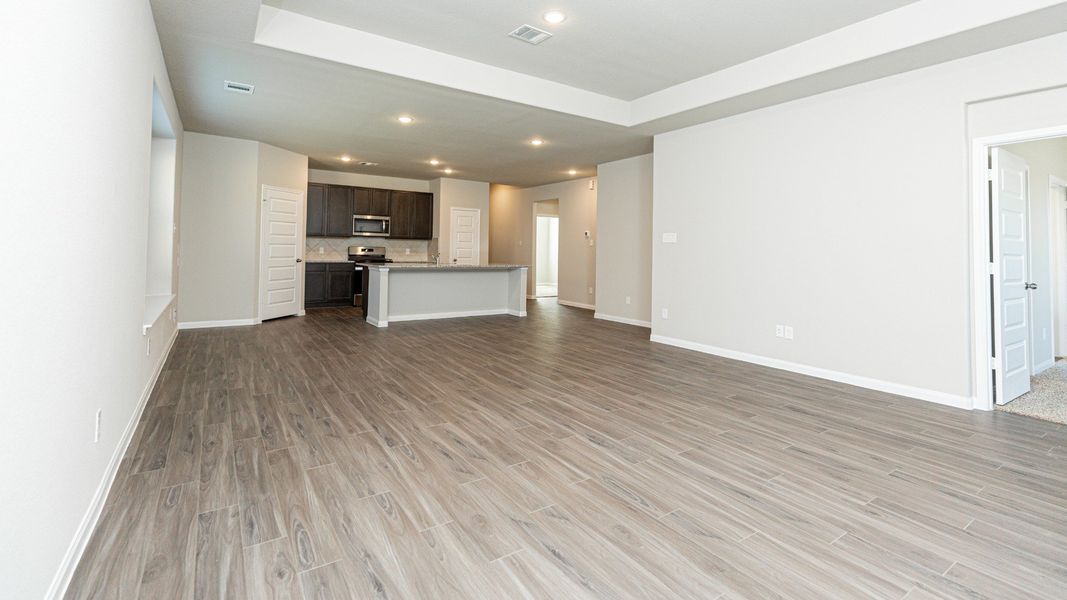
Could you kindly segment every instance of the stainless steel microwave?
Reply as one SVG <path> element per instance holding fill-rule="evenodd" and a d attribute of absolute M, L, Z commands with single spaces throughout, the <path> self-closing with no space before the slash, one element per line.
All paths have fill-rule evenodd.
<path fill-rule="evenodd" d="M 353 218 L 352 236 L 381 237 L 388 237 L 390 234 L 390 219 L 388 216 L 366 215 L 354 215 Z"/>

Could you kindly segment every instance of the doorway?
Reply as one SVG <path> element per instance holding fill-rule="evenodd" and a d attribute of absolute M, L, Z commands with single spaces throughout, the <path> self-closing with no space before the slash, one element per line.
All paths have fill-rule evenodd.
<path fill-rule="evenodd" d="M 528 290 L 532 291 L 531 298 L 559 298 L 559 252 L 560 212 L 558 199 L 537 200 L 532 203 L 532 227 L 531 268 L 529 276 Z"/>
<path fill-rule="evenodd" d="M 536 219 L 536 240 L 535 244 L 536 254 L 535 260 L 536 292 L 536 297 L 558 297 L 559 220 L 558 215 L 538 215 Z"/>
<path fill-rule="evenodd" d="M 981 185 L 975 197 L 982 196 L 985 219 L 981 239 L 976 238 L 976 254 L 982 262 L 983 273 L 976 275 L 976 288 L 984 287 L 985 312 L 978 312 L 988 335 L 983 341 L 988 352 L 988 388 L 978 387 L 978 409 L 985 391 L 988 406 L 1053 420 L 1067 418 L 1067 396 L 1061 392 L 1067 384 L 1067 365 L 1056 361 L 1064 356 L 1067 345 L 1067 200 L 1064 182 L 1067 178 L 1067 136 L 1004 139 L 1003 143 L 986 145 L 978 157 L 985 161 Z M 984 371 L 982 361 L 976 366 Z"/>

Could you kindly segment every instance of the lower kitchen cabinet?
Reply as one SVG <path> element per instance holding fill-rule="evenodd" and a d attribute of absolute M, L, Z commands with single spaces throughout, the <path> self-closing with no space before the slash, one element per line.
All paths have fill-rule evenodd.
<path fill-rule="evenodd" d="M 309 263 L 305 266 L 305 307 L 310 308 L 330 306 L 351 306 L 357 283 L 355 277 L 356 273 L 353 263 Z"/>

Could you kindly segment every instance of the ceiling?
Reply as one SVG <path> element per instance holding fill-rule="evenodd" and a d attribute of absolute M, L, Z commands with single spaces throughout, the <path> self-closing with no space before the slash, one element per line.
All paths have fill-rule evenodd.
<path fill-rule="evenodd" d="M 545 2 L 537 0 L 434 0 L 431 4 L 422 0 L 264 0 L 266 4 L 347 27 L 618 98 L 628 100 L 728 67 L 908 4 L 916 0 L 676 0 L 656 2 L 645 0 L 566 0 Z M 525 23 L 552 32 L 555 36 L 536 47 L 510 38 L 506 34 Z M 568 19 L 559 25 L 549 25 L 541 16 L 552 8 L 564 9 Z"/>
<path fill-rule="evenodd" d="M 455 169 L 449 177 L 526 186 L 566 180 L 570 169 L 578 170 L 577 178 L 596 175 L 596 164 L 651 152 L 651 136 L 619 126 L 436 86 L 253 44 L 259 0 L 152 0 L 152 4 L 171 82 L 185 130 L 256 140 L 308 155 L 311 168 L 423 179 L 442 178 L 445 165 Z M 255 94 L 249 96 L 223 90 L 224 79 L 256 84 Z M 405 126 L 395 120 L 400 113 L 414 115 L 416 122 Z M 541 136 L 547 143 L 537 149 L 527 142 Z M 356 160 L 381 163 L 375 167 L 358 167 Z M 428 163 L 435 157 L 443 162 L 437 168 Z M 346 154 L 355 159 L 349 163 L 339 161 Z"/>
<path fill-rule="evenodd" d="M 556 4 L 518 0 L 265 0 L 163 0 L 151 1 L 171 82 L 185 130 L 261 141 L 308 155 L 311 167 L 422 179 L 442 178 L 445 166 L 455 170 L 449 177 L 529 186 L 594 175 L 597 164 L 650 152 L 654 134 L 1067 30 L 1067 2 L 1052 0 L 970 0 L 964 12 L 955 0 L 674 0 L 669 3 L 632 0 L 564 0 Z M 506 37 L 506 33 L 524 22 L 554 31 L 556 36 L 536 47 Z M 570 17 L 557 27 L 545 24 L 539 16 L 551 7 L 565 10 Z M 224 91 L 224 79 L 256 85 L 252 96 Z M 410 114 L 416 122 L 401 126 L 395 117 Z M 536 136 L 547 141 L 539 148 L 527 143 Z M 380 164 L 361 168 L 358 160 Z"/>

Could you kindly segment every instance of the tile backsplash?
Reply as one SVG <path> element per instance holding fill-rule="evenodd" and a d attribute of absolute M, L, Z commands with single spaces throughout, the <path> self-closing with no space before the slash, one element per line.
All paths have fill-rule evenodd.
<path fill-rule="evenodd" d="M 386 257 L 398 261 L 428 261 L 428 249 L 430 242 L 426 240 L 411 240 L 380 238 L 357 237 L 349 238 L 329 238 L 307 237 L 305 247 L 305 260 L 311 261 L 320 260 L 347 260 L 348 246 L 365 246 L 386 247 Z"/>

